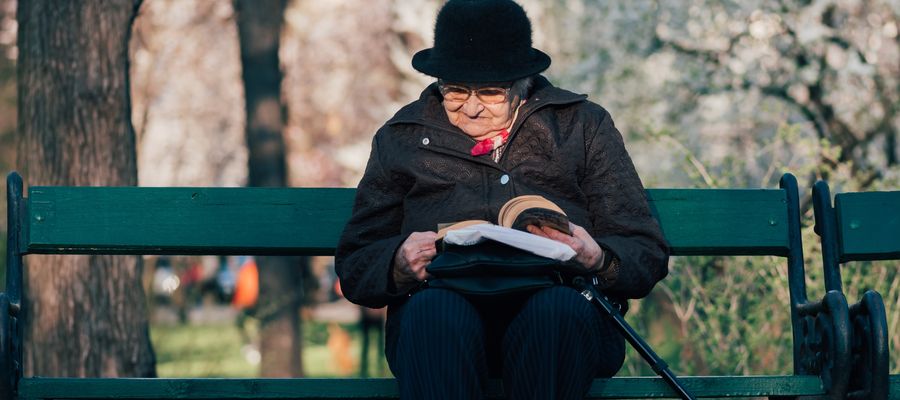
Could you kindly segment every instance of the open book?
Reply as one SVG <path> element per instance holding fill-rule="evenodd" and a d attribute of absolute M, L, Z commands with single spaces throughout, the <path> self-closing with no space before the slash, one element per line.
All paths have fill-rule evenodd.
<path fill-rule="evenodd" d="M 575 252 L 566 244 L 529 233 L 526 228 L 529 225 L 550 227 L 570 235 L 569 221 L 564 211 L 554 203 L 540 196 L 534 195 L 525 195 L 511 199 L 500 209 L 497 224 L 482 220 L 468 220 L 440 226 L 436 236 L 445 243 L 459 245 L 472 245 L 488 239 L 496 241 L 546 257 L 566 261 L 574 256 Z"/>
<path fill-rule="evenodd" d="M 569 221 L 564 211 L 554 203 L 539 195 L 522 195 L 510 200 L 501 207 L 496 225 L 527 232 L 527 225 L 534 225 L 539 227 L 548 226 L 566 234 L 571 235 L 569 227 Z M 459 222 L 439 225 L 438 239 L 442 239 L 447 232 L 478 224 L 491 224 L 484 220 L 467 220 Z"/>

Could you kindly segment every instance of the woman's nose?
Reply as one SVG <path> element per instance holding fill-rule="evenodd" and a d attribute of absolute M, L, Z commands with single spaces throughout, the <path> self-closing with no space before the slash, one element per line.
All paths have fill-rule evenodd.
<path fill-rule="evenodd" d="M 466 115 L 470 117 L 474 117 L 478 115 L 484 108 L 483 104 L 480 101 L 475 95 L 471 95 L 466 101 L 463 105 L 462 110 Z"/>

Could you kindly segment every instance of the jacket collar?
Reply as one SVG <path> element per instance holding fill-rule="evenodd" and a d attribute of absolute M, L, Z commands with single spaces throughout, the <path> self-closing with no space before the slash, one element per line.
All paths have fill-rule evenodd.
<path fill-rule="evenodd" d="M 487 156 L 471 156 L 470 151 L 476 141 L 451 124 L 441 103 L 442 98 L 438 91 L 436 82 L 426 88 L 418 100 L 404 107 L 392 118 L 386 124 L 390 126 L 408 124 L 423 126 L 432 129 L 421 132 L 422 138 L 418 147 L 423 150 L 441 153 L 480 164 L 491 168 L 500 169 L 502 168 Z M 586 99 L 587 95 L 580 95 L 554 87 L 542 76 L 538 76 L 535 80 L 533 89 L 527 101 L 519 112 L 519 116 L 510 130 L 510 134 L 507 143 L 512 143 L 517 135 L 519 129 L 531 114 L 549 105 L 560 105 L 580 102 Z M 439 134 L 435 130 L 446 134 Z"/>
<path fill-rule="evenodd" d="M 405 124 L 418 124 L 461 133 L 459 129 L 451 124 L 448 119 L 441 103 L 442 99 L 437 87 L 437 83 L 431 83 L 421 94 L 418 100 L 402 108 L 388 121 L 386 125 Z M 555 87 L 543 75 L 537 75 L 534 80 L 534 84 L 530 95 L 520 111 L 520 115 L 511 130 L 512 134 L 530 114 L 548 105 L 558 105 L 574 103 L 585 100 L 587 96 L 582 94 L 578 94 Z"/>

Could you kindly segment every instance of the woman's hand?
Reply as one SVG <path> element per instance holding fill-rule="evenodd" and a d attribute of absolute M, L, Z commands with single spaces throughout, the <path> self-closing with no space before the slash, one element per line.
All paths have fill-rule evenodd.
<path fill-rule="evenodd" d="M 395 285 L 398 289 L 410 286 L 424 280 L 429 277 L 426 271 L 426 267 L 437 254 L 435 243 L 438 234 L 430 232 L 413 232 L 401 245 L 395 254 L 393 266 L 393 277 Z"/>
<path fill-rule="evenodd" d="M 570 236 L 555 229 L 548 227 L 539 227 L 532 225 L 527 226 L 528 232 L 537 235 L 561 242 L 570 246 L 576 253 L 575 260 L 583 265 L 587 271 L 594 272 L 601 268 L 601 262 L 603 259 L 603 250 L 584 228 L 569 222 L 570 230 L 573 234 Z"/>

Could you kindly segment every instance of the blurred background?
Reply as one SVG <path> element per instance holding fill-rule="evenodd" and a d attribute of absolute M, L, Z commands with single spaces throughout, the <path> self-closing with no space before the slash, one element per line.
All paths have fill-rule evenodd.
<path fill-rule="evenodd" d="M 900 124 L 900 0 L 599 1 L 595 0 L 520 0 L 533 22 L 535 45 L 554 59 L 546 75 L 555 85 L 584 94 L 610 110 L 646 187 L 776 187 L 781 173 L 791 172 L 800 179 L 810 298 L 822 297 L 818 239 L 811 230 L 810 186 L 817 179 L 827 179 L 835 192 L 900 188 L 898 132 Z M 355 187 L 363 171 L 374 131 L 403 105 L 415 99 L 431 79 L 410 68 L 412 54 L 431 45 L 434 18 L 442 0 L 290 0 L 278 13 L 282 23 L 277 51 L 280 69 L 287 185 L 299 187 Z M 249 182 L 243 71 L 235 3 L 229 0 L 144 0 L 132 28 L 130 50 L 132 119 L 137 139 L 138 181 L 141 186 L 244 186 Z M 760 258 L 682 257 L 673 259 L 670 274 L 645 301 L 633 302 L 628 318 L 679 374 L 778 374 L 792 371 L 791 334 L 786 267 L 783 260 Z M 261 366 L 259 320 L 255 259 L 245 257 L 147 257 L 144 268 L 153 342 L 160 376 L 258 376 Z M 389 375 L 378 346 L 381 312 L 361 310 L 341 299 L 328 257 L 305 261 L 295 289 L 301 299 L 295 311 L 302 321 L 302 370 L 290 373 L 310 376 Z M 0 171 L 16 170 L 16 0 L 0 0 Z M 868 287 L 880 291 L 887 305 L 893 373 L 900 372 L 900 262 L 851 263 L 844 268 L 845 289 L 851 302 Z M 654 375 L 633 352 L 621 375 Z M 363 332 L 372 336 L 368 361 L 360 358 Z"/>

